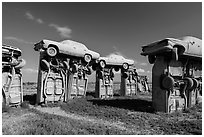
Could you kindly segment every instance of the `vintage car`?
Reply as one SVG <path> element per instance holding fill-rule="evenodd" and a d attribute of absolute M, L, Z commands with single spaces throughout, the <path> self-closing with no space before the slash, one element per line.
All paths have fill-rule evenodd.
<path fill-rule="evenodd" d="M 42 49 L 42 50 L 46 50 L 47 54 L 51 57 L 53 57 L 57 55 L 58 53 L 68 55 L 68 56 L 81 57 L 87 62 L 89 62 L 93 59 L 98 59 L 100 56 L 100 54 L 91 50 L 88 49 L 84 44 L 74 41 L 70 40 L 66 40 L 59 42 L 54 41 L 50 40 L 43 40 L 34 45 L 34 50 L 38 51 Z"/>
<path fill-rule="evenodd" d="M 178 60 L 178 56 L 181 55 L 185 55 L 197 57 L 202 57 L 202 49 L 201 44 L 202 46 L 202 41 L 199 39 L 194 37 L 188 36 L 178 39 L 172 38 L 166 38 L 162 40 L 157 41 L 142 47 L 142 51 L 144 51 L 140 54 L 145 56 L 148 55 L 148 60 L 150 64 L 153 64 L 156 58 L 156 55 L 159 54 L 165 54 L 169 52 L 173 53 L 172 56 L 175 60 Z"/>
<path fill-rule="evenodd" d="M 118 71 L 119 71 L 119 66 L 123 66 L 121 67 L 125 70 L 128 70 L 129 66 L 132 66 L 134 64 L 134 60 L 124 58 L 123 56 L 115 54 L 112 54 L 106 57 L 100 57 L 99 60 L 99 65 L 102 69 L 103 68 L 106 66 L 110 66 L 108 65 L 114 66 L 115 70 Z"/>
<path fill-rule="evenodd" d="M 26 62 L 24 59 L 17 59 L 21 56 L 22 52 L 19 48 L 3 44 L 2 49 L 2 65 L 5 66 L 14 66 L 16 68 L 23 68 L 21 67 L 25 66 Z"/>
<path fill-rule="evenodd" d="M 20 70 L 26 63 L 24 59 L 19 59 L 22 53 L 20 49 L 12 46 L 6 45 L 3 44 L 2 47 L 2 106 L 8 105 L 11 106 L 16 106 L 20 105 L 23 101 L 23 89 L 22 74 Z"/>
<path fill-rule="evenodd" d="M 141 55 L 148 56 L 149 64 L 154 64 L 152 68 L 152 95 L 153 105 L 154 109 L 158 111 L 171 112 L 185 109 L 194 105 L 201 93 L 202 85 L 202 40 L 191 36 L 187 36 L 182 38 L 177 39 L 173 38 L 167 38 L 154 42 L 142 47 L 142 51 Z"/>

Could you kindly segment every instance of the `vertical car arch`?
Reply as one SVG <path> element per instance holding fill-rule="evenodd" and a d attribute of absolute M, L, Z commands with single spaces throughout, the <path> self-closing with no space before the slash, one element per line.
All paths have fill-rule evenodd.
<path fill-rule="evenodd" d="M 168 38 L 152 43 L 142 47 L 142 55 L 148 56 L 149 63 L 154 64 L 152 70 L 152 94 L 153 106 L 156 111 L 161 111 L 169 113 L 180 110 L 183 110 L 194 105 L 195 105 L 196 101 L 200 95 L 202 86 L 202 78 L 201 74 L 202 70 L 202 44 L 201 40 L 194 37 L 188 37 L 184 37 L 180 39 Z"/>
<path fill-rule="evenodd" d="M 2 48 L 2 103 L 3 105 L 14 106 L 19 106 L 23 101 L 23 82 L 22 77 L 21 68 L 25 66 L 26 63 L 24 59 L 20 59 L 20 58 L 22 51 L 19 49 L 15 47 L 7 45 L 3 45 Z"/>
<path fill-rule="evenodd" d="M 114 94 L 113 91 L 114 73 L 115 70 L 116 72 L 121 70 L 121 72 L 123 75 L 124 80 L 122 79 L 121 78 L 123 84 L 122 84 L 126 89 L 126 83 L 125 83 L 128 76 L 124 76 L 127 75 L 128 68 L 134 64 L 134 61 L 129 59 L 125 59 L 123 56 L 114 54 L 112 54 L 106 57 L 100 57 L 99 60 L 98 64 L 94 65 L 96 66 L 96 82 L 95 87 L 96 97 L 99 98 L 104 98 L 113 97 Z M 121 88 L 122 90 L 125 88 Z"/>
<path fill-rule="evenodd" d="M 136 71 L 136 68 L 130 68 L 127 70 L 121 69 L 121 78 L 120 91 L 120 95 L 123 96 L 128 96 L 137 95 L 138 85 L 138 75 Z"/>
<path fill-rule="evenodd" d="M 38 81 L 37 94 L 37 104 L 45 103 L 50 102 L 65 102 L 69 99 L 71 99 L 75 97 L 79 97 L 86 96 L 86 92 L 88 83 L 88 79 L 87 75 L 91 75 L 92 71 L 90 67 L 100 56 L 99 54 L 93 51 L 89 50 L 86 46 L 81 43 L 74 41 L 70 40 L 66 40 L 59 42 L 48 40 L 43 40 L 33 46 L 35 50 L 40 52 L 39 65 Z"/>
<path fill-rule="evenodd" d="M 38 78 L 37 89 L 37 96 L 36 100 L 37 104 L 41 103 L 54 102 L 62 101 L 62 102 L 66 101 L 67 79 L 67 74 L 68 69 L 67 71 L 68 64 L 67 66 L 69 60 L 65 58 L 59 58 L 61 57 L 54 58 L 50 58 L 45 51 L 41 51 L 40 53 L 39 64 Z"/>

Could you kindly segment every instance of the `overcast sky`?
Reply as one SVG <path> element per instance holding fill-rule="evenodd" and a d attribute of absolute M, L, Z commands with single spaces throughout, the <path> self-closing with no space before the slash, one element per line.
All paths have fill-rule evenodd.
<path fill-rule="evenodd" d="M 105 56 L 111 53 L 118 53 L 124 56 L 124 57 L 134 59 L 136 67 L 140 75 L 147 75 L 151 79 L 151 73 L 152 65 L 149 64 L 146 57 L 140 55 L 142 46 L 154 41 L 169 37 L 177 38 L 189 35 L 197 37 L 201 39 L 202 37 L 202 3 L 160 3 L 156 2 L 152 3 L 149 2 L 143 3 L 136 2 L 132 3 L 68 3 L 21 3 L 23 2 L 15 3 L 7 3 L 3 2 L 2 7 L 2 39 L 3 43 L 18 47 L 23 51 L 22 56 L 27 62 L 26 66 L 22 69 L 23 75 L 23 81 L 37 82 L 37 72 L 39 60 L 39 52 L 34 51 L 33 44 L 38 42 L 44 39 L 48 39 L 56 41 L 61 41 L 67 39 L 74 40 L 85 44 L 90 49 L 94 51 L 99 52 L 101 56 Z M 90 80 L 94 81 L 95 77 L 91 77 Z"/>

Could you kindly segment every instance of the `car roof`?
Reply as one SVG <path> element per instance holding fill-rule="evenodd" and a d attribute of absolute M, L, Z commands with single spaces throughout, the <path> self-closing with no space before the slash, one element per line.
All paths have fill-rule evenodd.
<path fill-rule="evenodd" d="M 70 40 L 64 40 L 59 43 L 63 44 L 73 46 L 81 48 L 88 49 L 84 44 L 74 41 Z"/>

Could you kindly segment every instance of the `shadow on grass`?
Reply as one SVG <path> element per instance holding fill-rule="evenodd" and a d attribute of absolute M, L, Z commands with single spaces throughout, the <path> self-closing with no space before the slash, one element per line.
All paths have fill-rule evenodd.
<path fill-rule="evenodd" d="M 29 102 L 29 104 L 34 105 L 36 104 L 36 98 L 37 94 L 34 94 L 30 95 L 25 95 L 23 96 L 23 100 Z"/>
<path fill-rule="evenodd" d="M 152 101 L 145 100 L 141 99 L 135 99 L 129 98 L 131 99 L 127 98 L 123 99 L 124 98 L 120 99 L 122 98 L 117 98 L 115 99 L 90 99 L 87 101 L 91 101 L 94 105 L 105 106 L 117 107 L 120 108 L 127 109 L 135 111 L 151 113 L 154 113 L 155 112 L 152 106 Z"/>

